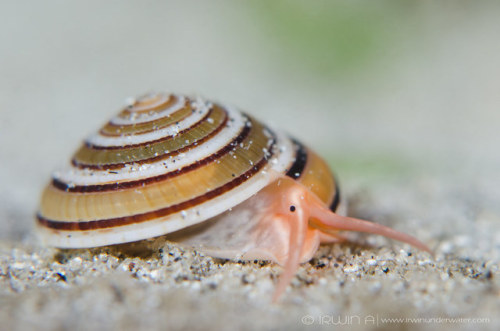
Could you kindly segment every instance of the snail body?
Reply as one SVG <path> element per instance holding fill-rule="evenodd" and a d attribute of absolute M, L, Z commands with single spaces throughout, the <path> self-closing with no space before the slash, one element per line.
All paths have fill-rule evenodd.
<path fill-rule="evenodd" d="M 284 266 L 285 270 L 277 287 L 274 298 L 278 298 L 292 278 L 298 265 L 311 259 L 320 244 L 343 240 L 338 230 L 349 230 L 375 233 L 406 242 L 424 250 L 429 249 L 413 237 L 377 224 L 339 215 L 340 194 L 334 177 L 327 165 L 317 154 L 297 141 L 278 131 L 272 130 L 252 117 L 232 108 L 200 99 L 193 100 L 185 96 L 161 93 L 142 96 L 124 108 L 97 132 L 89 137 L 74 155 L 68 168 L 55 173 L 43 192 L 36 222 L 37 231 L 45 244 L 63 248 L 95 247 L 136 241 L 170 234 L 176 241 L 196 247 L 216 257 L 271 260 Z"/>

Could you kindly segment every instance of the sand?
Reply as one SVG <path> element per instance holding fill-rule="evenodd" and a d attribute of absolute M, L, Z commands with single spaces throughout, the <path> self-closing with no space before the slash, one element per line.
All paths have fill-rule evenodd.
<path fill-rule="evenodd" d="M 403 326 L 419 329 L 496 329 L 499 324 L 497 314 L 500 310 L 499 248 L 498 243 L 499 224 L 497 211 L 490 209 L 492 201 L 469 200 L 469 194 L 460 194 L 448 185 L 439 185 L 438 180 L 429 179 L 424 183 L 411 183 L 407 186 L 389 185 L 353 195 L 350 213 L 358 216 L 384 218 L 387 224 L 416 235 L 434 250 L 435 257 L 407 246 L 374 236 L 355 236 L 356 243 L 323 246 L 309 263 L 302 265 L 288 290 L 278 304 L 271 304 L 271 295 L 281 268 L 264 261 L 238 262 L 214 259 L 199 252 L 183 248 L 162 238 L 139 244 L 88 250 L 60 250 L 42 247 L 27 240 L 20 242 L 3 241 L 0 247 L 1 319 L 6 330 L 53 329 L 75 329 L 130 330 L 139 328 L 158 329 L 230 330 L 235 329 L 330 329 L 337 323 L 353 329 L 364 328 L 397 329 Z M 419 201 L 426 209 L 403 205 L 405 201 Z M 437 202 L 451 200 L 453 204 L 446 207 Z"/>

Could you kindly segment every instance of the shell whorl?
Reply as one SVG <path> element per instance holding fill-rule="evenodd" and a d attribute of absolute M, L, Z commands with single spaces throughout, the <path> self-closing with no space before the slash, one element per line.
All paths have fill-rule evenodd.
<path fill-rule="evenodd" d="M 89 137 L 74 155 L 68 168 L 54 174 L 51 182 L 44 191 L 38 216 L 38 229 L 43 240 L 48 244 L 60 247 L 88 247 L 140 240 L 172 232 L 215 216 L 247 199 L 275 179 L 275 174 L 290 171 L 294 166 L 298 145 L 282 134 L 271 130 L 250 116 L 228 107 L 201 99 L 195 99 L 173 94 L 158 93 L 146 95 L 130 103 L 97 132 Z"/>

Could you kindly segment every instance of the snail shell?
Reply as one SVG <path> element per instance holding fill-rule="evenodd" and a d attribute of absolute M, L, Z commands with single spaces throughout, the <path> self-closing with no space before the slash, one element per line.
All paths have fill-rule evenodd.
<path fill-rule="evenodd" d="M 271 130 L 250 116 L 233 109 L 199 99 L 192 101 L 189 97 L 163 94 L 146 95 L 125 108 L 96 133 L 90 136 L 74 155 L 69 168 L 54 174 L 52 180 L 43 193 L 38 218 L 39 231 L 47 244 L 68 248 L 91 247 L 135 241 L 170 233 L 211 218 L 245 201 L 275 179 L 275 173 L 281 173 L 299 179 L 303 173 L 308 154 L 301 144 Z M 319 169 L 315 173 L 306 175 L 309 181 L 325 181 L 322 187 L 314 189 L 335 210 L 338 203 L 338 196 L 333 179 L 326 165 L 320 159 L 313 159 Z"/>
<path fill-rule="evenodd" d="M 42 241 L 48 245 L 65 248 L 92 247 L 137 241 L 166 234 L 179 233 L 179 241 L 204 248 L 215 256 L 234 258 L 258 258 L 272 260 L 284 265 L 286 271 L 276 292 L 276 299 L 287 285 L 299 263 L 309 260 L 321 242 L 333 242 L 341 239 L 336 230 L 350 230 L 376 233 L 407 242 L 423 249 L 428 249 L 414 238 L 370 222 L 344 217 L 334 213 L 339 206 L 340 196 L 334 177 L 326 164 L 320 157 L 297 141 L 278 131 L 272 130 L 251 116 L 226 106 L 200 99 L 191 99 L 185 96 L 154 92 L 137 99 L 125 107 L 97 132 L 89 137 L 73 156 L 67 169 L 54 173 L 52 179 L 43 192 L 36 224 Z M 188 235 L 180 229 L 199 229 Z M 192 227 L 203 222 L 209 224 L 204 228 Z"/>

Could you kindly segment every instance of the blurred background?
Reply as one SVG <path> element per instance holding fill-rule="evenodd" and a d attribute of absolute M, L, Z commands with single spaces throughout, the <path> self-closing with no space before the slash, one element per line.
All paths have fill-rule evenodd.
<path fill-rule="evenodd" d="M 283 128 L 324 155 L 346 185 L 361 186 L 398 178 L 403 186 L 406 179 L 447 176 L 455 182 L 464 181 L 463 191 L 467 191 L 469 183 L 478 183 L 498 193 L 500 101 L 500 2 L 440 1 L 265 1 L 72 1 L 0 1 L 0 218 L 3 223 L 0 238 L 17 240 L 30 228 L 40 191 L 52 170 L 64 164 L 83 138 L 120 109 L 126 98 L 155 90 L 165 90 L 202 96 L 238 107 L 277 127 Z"/>

